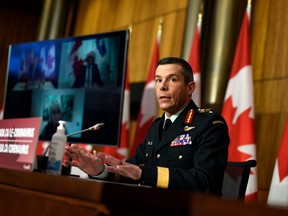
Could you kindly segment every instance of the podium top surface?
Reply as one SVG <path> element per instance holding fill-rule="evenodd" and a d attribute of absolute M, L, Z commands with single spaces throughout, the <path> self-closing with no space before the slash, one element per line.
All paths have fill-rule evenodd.
<path fill-rule="evenodd" d="M 201 194 L 184 191 L 161 189 L 132 185 L 110 182 L 86 179 L 70 176 L 53 176 L 42 173 L 34 173 L 23 171 L 4 169 L 0 168 L 0 195 L 2 189 L 6 187 L 10 188 L 14 188 L 62 197 L 77 200 L 81 200 L 81 202 L 98 203 L 104 205 L 113 212 L 122 211 L 128 211 L 127 212 L 143 210 L 158 214 L 159 212 L 171 215 L 173 213 L 177 213 L 177 215 L 241 215 L 249 214 L 250 215 L 288 215 L 288 209 L 279 209 L 270 207 L 265 205 L 255 204 L 249 204 L 239 201 L 226 199 L 205 194 Z"/>

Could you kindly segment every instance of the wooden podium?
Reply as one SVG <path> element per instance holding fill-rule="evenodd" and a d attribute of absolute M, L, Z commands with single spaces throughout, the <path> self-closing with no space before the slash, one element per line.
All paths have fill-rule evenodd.
<path fill-rule="evenodd" d="M 240 215 L 288 215 L 288 210 L 272 208 L 254 204 L 245 204 L 240 201 L 228 200 L 208 195 L 188 192 L 144 187 L 101 181 L 81 179 L 77 177 L 67 176 L 52 176 L 42 173 L 35 173 L 5 169 L 0 169 L 0 215 L 7 216 L 13 215 L 17 216 L 44 215 L 54 216 L 63 215 L 79 215 L 83 216 L 108 215 L 190 215 L 231 215 L 235 216 Z"/>

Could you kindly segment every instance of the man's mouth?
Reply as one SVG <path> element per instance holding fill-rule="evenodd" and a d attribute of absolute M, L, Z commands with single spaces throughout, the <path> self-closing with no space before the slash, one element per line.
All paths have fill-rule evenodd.
<path fill-rule="evenodd" d="M 160 100 L 167 99 L 171 99 L 171 97 L 167 96 L 160 96 L 159 98 Z"/>

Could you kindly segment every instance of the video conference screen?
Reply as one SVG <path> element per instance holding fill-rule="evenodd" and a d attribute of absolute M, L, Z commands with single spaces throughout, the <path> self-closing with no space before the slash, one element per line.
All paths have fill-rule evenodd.
<path fill-rule="evenodd" d="M 128 30 L 119 31 L 76 37 L 17 44 L 10 45 L 7 72 L 4 114 L 4 119 L 14 118 L 37 117 L 42 117 L 42 122 L 39 137 L 40 140 L 51 140 L 51 137 L 56 130 L 59 120 L 66 120 L 66 134 L 73 133 L 90 127 L 98 123 L 104 123 L 105 127 L 96 131 L 92 131 L 76 134 L 68 138 L 68 142 L 73 143 L 83 143 L 101 145 L 118 146 L 121 127 L 126 71 L 126 63 L 129 35 Z"/>

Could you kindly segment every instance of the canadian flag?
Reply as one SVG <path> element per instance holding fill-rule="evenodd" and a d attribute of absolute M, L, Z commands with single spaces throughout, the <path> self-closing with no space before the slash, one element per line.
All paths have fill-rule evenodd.
<path fill-rule="evenodd" d="M 159 54 L 160 44 L 162 29 L 158 28 L 158 32 L 156 41 L 155 42 L 151 61 L 147 79 L 145 85 L 142 98 L 141 103 L 140 111 L 138 115 L 135 135 L 133 144 L 131 148 L 130 155 L 130 157 L 134 155 L 139 144 L 143 142 L 145 138 L 147 132 L 150 126 L 153 122 L 157 115 L 157 101 L 155 91 L 155 73 L 157 66 L 157 65 L 159 58 Z"/>
<path fill-rule="evenodd" d="M 202 15 L 200 14 L 199 13 L 197 24 L 195 29 L 193 38 L 192 40 L 190 52 L 188 61 L 191 67 L 192 67 L 194 79 L 196 87 L 193 93 L 192 98 L 193 100 L 199 108 L 201 105 L 201 83 L 200 64 L 200 32 L 202 19 Z"/>
<path fill-rule="evenodd" d="M 125 83 L 124 102 L 123 111 L 122 122 L 120 139 L 120 143 L 119 147 L 109 147 L 107 146 L 103 147 L 102 152 L 104 152 L 113 156 L 121 160 L 124 160 L 128 158 L 129 154 L 128 155 L 129 149 L 129 132 L 130 112 L 130 93 L 129 80 L 128 65 L 127 67 L 126 79 Z"/>
<path fill-rule="evenodd" d="M 278 154 L 278 158 L 276 160 L 273 176 L 268 197 L 268 204 L 273 205 L 281 206 L 285 206 L 288 207 L 288 119 L 287 117 L 286 123 L 280 147 Z"/>
<path fill-rule="evenodd" d="M 245 161 L 251 159 L 256 159 L 255 128 L 254 129 L 255 121 L 254 98 L 252 69 L 250 55 L 249 20 L 250 10 L 250 6 L 248 6 L 243 18 L 242 24 L 239 36 L 231 72 L 227 88 L 222 111 L 223 116 L 227 122 L 229 130 L 230 142 L 228 160 L 231 161 Z M 257 175 L 256 168 L 252 168 L 251 171 L 246 191 L 245 201 L 257 201 Z"/>

